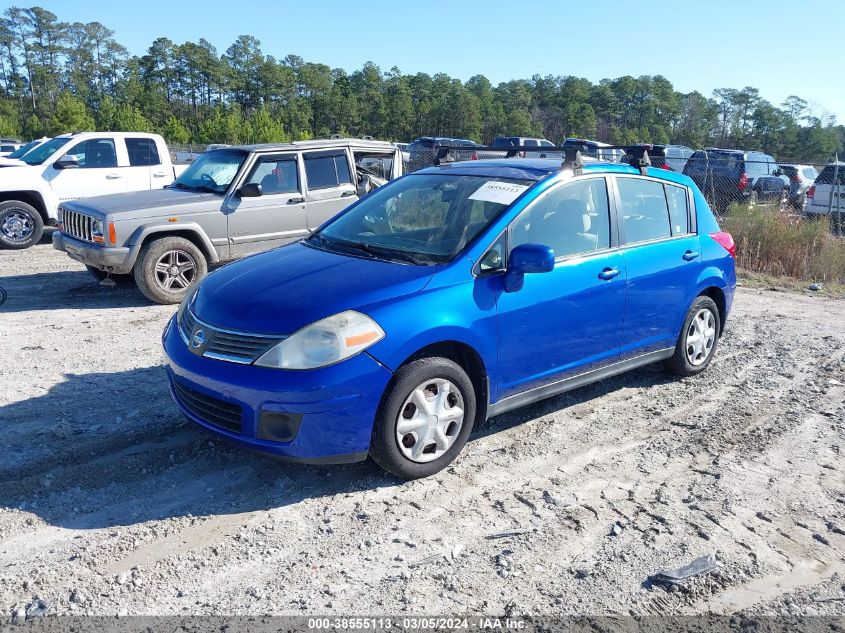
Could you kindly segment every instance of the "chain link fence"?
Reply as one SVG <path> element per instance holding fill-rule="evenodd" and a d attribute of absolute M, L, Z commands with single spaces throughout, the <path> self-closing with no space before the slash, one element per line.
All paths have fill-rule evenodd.
<path fill-rule="evenodd" d="M 845 163 L 777 163 L 773 157 L 760 153 L 735 150 L 700 150 L 687 157 L 676 157 L 665 146 L 653 146 L 648 150 L 651 166 L 685 174 L 694 181 L 718 216 L 723 216 L 730 212 L 732 206 L 761 207 L 785 214 L 793 221 L 827 221 L 834 235 L 845 236 Z M 561 146 L 541 148 L 531 147 L 494 148 L 484 146 L 449 143 L 409 146 L 404 170 L 410 172 L 440 164 L 472 160 L 505 159 L 517 161 L 528 158 L 564 160 L 568 147 Z M 588 150 L 581 153 L 584 164 L 601 160 L 606 161 L 611 151 L 604 147 L 602 156 Z M 612 162 L 632 163 L 632 153 L 625 151 Z M 643 146 L 629 146 L 631 150 Z"/>

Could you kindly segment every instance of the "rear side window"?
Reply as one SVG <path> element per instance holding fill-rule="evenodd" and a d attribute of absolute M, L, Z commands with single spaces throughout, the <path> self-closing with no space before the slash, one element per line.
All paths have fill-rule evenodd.
<path fill-rule="evenodd" d="M 130 166 L 149 166 L 161 164 L 161 162 L 156 144 L 154 140 L 149 138 L 125 138 Z"/>
<path fill-rule="evenodd" d="M 552 248 L 556 257 L 562 257 L 602 250 L 609 247 L 609 211 L 606 184 L 604 177 L 576 181 L 562 186 L 539 199 L 517 218 L 511 226 L 511 246 L 528 243 L 544 244 Z"/>
<path fill-rule="evenodd" d="M 549 141 L 545 140 L 543 140 L 540 142 L 540 146 L 545 147 L 554 147 L 554 144 Z"/>
<path fill-rule="evenodd" d="M 825 166 L 816 180 L 816 184 L 837 184 L 841 185 L 845 184 L 845 165 L 839 165 L 838 170 L 838 176 L 835 183 L 836 167 L 832 165 Z"/>
<path fill-rule="evenodd" d="M 530 147 L 534 147 L 538 146 L 538 144 L 537 140 L 533 139 L 526 139 L 524 142 L 524 146 Z"/>
<path fill-rule="evenodd" d="M 662 183 L 655 181 L 633 178 L 618 178 L 617 182 L 621 201 L 625 242 L 631 243 L 641 242 L 671 237 L 672 233 L 666 197 Z"/>
<path fill-rule="evenodd" d="M 811 167 L 807 168 L 803 168 L 803 174 L 807 179 L 814 180 L 818 175 L 818 174 L 817 170 Z"/>
<path fill-rule="evenodd" d="M 670 185 L 665 185 L 666 196 L 668 204 L 672 235 L 674 236 L 689 233 L 689 222 L 688 199 L 687 190 L 681 187 Z"/>
<path fill-rule="evenodd" d="M 342 184 L 351 184 L 352 182 L 347 159 L 345 154 L 333 154 L 315 153 L 315 154 L 304 154 L 306 177 L 309 189 L 320 189 L 336 187 Z"/>

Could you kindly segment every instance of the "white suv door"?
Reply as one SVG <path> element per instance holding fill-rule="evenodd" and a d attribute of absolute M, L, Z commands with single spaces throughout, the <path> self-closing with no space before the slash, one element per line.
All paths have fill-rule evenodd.
<path fill-rule="evenodd" d="M 46 175 L 50 182 L 50 186 L 60 201 L 84 198 L 127 191 L 123 168 L 118 167 L 117 149 L 113 138 L 105 137 L 101 138 L 92 138 L 82 141 L 71 148 L 64 154 L 76 156 L 80 166 L 72 168 L 58 169 L 51 165 Z"/>
<path fill-rule="evenodd" d="M 154 139 L 147 137 L 135 137 L 127 136 L 125 140 L 129 166 L 121 169 L 126 175 L 127 191 L 137 191 L 161 188 L 171 183 L 173 179 L 172 173 L 162 167 L 162 162 Z"/>

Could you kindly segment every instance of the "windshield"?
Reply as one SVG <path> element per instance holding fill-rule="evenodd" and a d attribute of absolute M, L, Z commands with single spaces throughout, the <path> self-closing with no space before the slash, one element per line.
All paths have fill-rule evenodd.
<path fill-rule="evenodd" d="M 8 155 L 8 158 L 16 159 L 21 157 L 24 155 L 40 143 L 40 141 L 32 141 L 22 146 L 15 151 Z"/>
<path fill-rule="evenodd" d="M 222 149 L 206 152 L 197 158 L 176 180 L 171 186 L 176 188 L 210 192 L 222 194 L 226 192 L 248 154 L 244 150 Z"/>
<path fill-rule="evenodd" d="M 310 243 L 334 250 L 355 251 L 365 256 L 408 261 L 417 264 L 428 264 L 449 261 L 488 226 L 506 208 L 534 183 L 530 181 L 488 177 L 441 174 L 412 174 L 383 186 L 309 238 Z"/>
<path fill-rule="evenodd" d="M 43 163 L 53 155 L 53 154 L 73 139 L 70 137 L 56 137 L 29 151 L 26 155 L 22 157 L 23 161 L 30 165 L 38 165 Z"/>

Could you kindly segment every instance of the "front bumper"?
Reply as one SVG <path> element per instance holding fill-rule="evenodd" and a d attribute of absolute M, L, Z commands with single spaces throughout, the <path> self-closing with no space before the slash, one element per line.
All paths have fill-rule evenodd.
<path fill-rule="evenodd" d="M 133 249 L 122 247 L 107 247 L 77 239 L 69 236 L 57 230 L 52 236 L 52 242 L 54 249 L 65 252 L 73 259 L 87 265 L 98 269 L 116 274 L 127 274 L 131 272 L 133 267 L 135 258 Z"/>
<path fill-rule="evenodd" d="M 177 329 L 174 315 L 165 329 L 162 340 L 172 394 L 182 412 L 191 420 L 220 436 L 242 446 L 274 454 L 288 460 L 307 463 L 347 463 L 366 459 L 373 425 L 379 403 L 392 373 L 364 352 L 335 365 L 314 370 L 292 371 L 237 364 L 200 356 L 189 351 Z M 297 421 L 295 436 L 287 442 L 264 439 L 268 414 L 289 416 Z M 239 429 L 213 422 L 200 400 L 191 401 L 184 393 L 192 393 L 225 406 L 228 411 L 240 410 Z"/>

